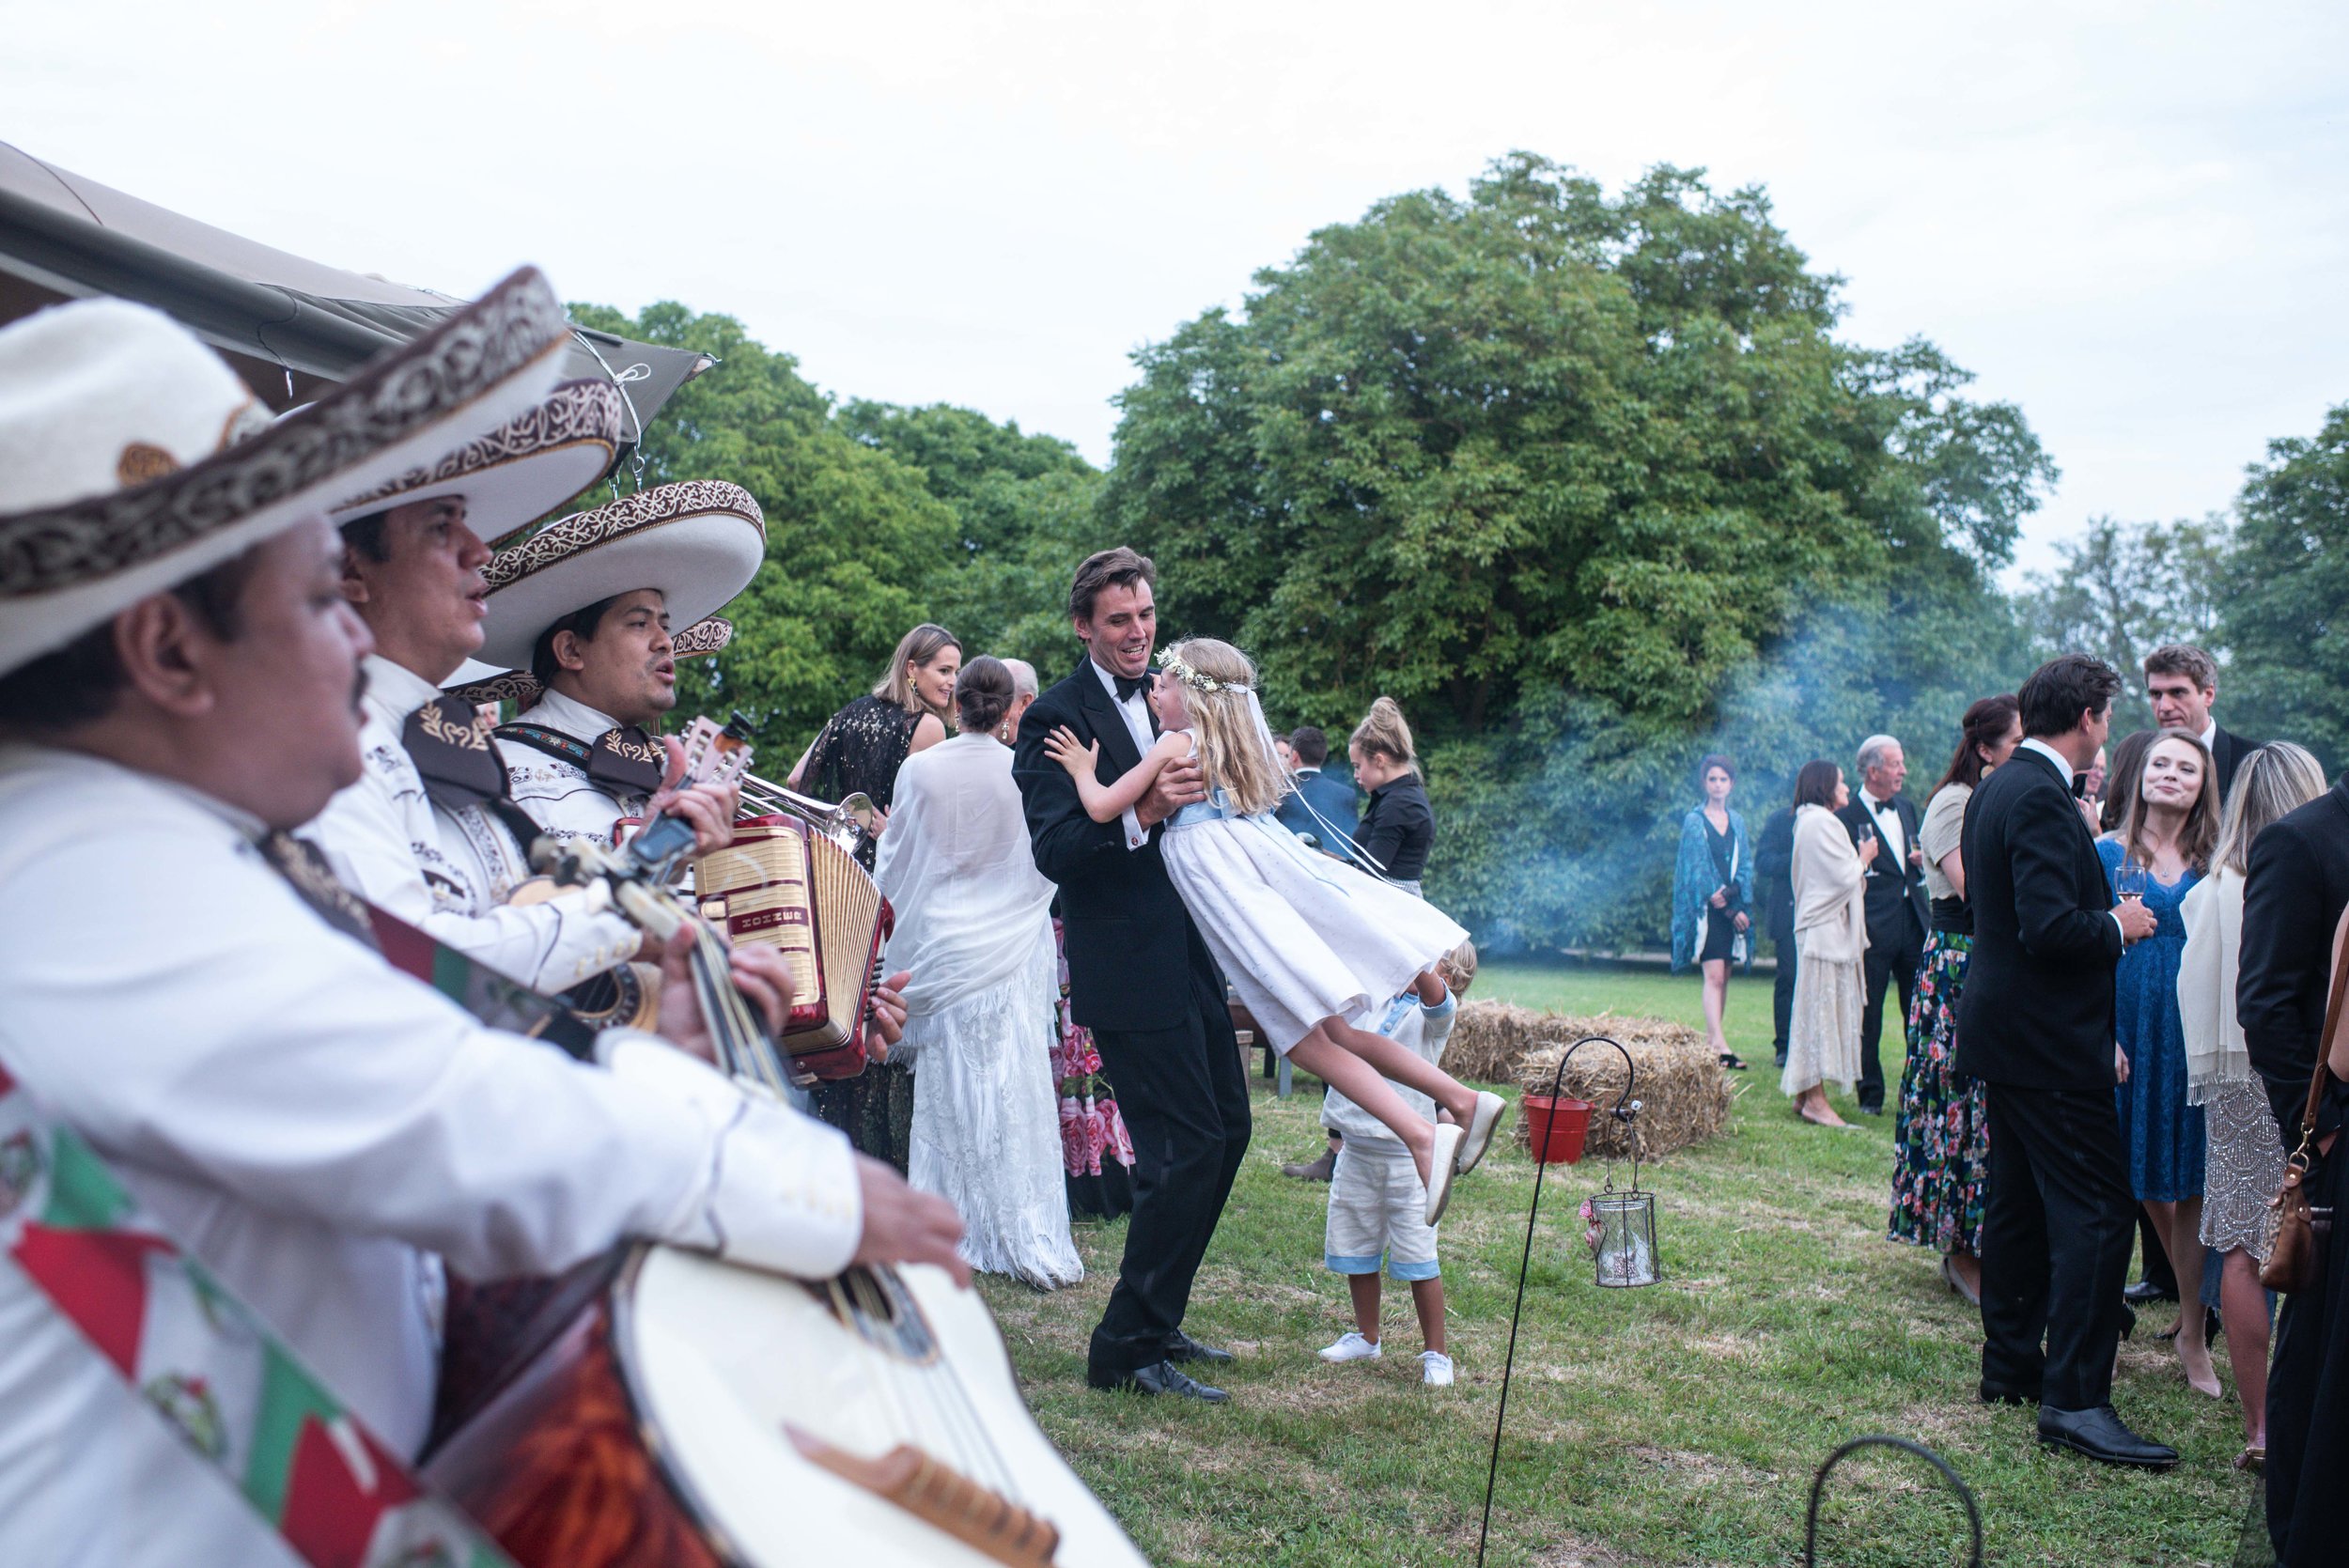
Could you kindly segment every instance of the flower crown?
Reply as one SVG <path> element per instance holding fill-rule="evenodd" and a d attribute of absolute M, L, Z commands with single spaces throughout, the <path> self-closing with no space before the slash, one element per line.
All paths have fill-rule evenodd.
<path fill-rule="evenodd" d="M 1179 656 L 1170 653 L 1161 659 L 1160 669 L 1191 690 L 1210 693 L 1231 691 L 1244 694 L 1253 691 L 1250 684 L 1221 679 L 1202 674 L 1186 663 Z"/>

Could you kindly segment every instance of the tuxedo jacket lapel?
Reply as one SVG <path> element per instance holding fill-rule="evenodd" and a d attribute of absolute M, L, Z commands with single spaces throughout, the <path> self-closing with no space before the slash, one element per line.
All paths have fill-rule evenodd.
<path fill-rule="evenodd" d="M 1107 784 L 1138 765 L 1141 759 L 1124 718 L 1089 660 L 1076 672 L 1081 704 L 1092 717 L 1095 736 L 1101 745 L 1103 759 L 1115 768 L 1102 780 Z"/>

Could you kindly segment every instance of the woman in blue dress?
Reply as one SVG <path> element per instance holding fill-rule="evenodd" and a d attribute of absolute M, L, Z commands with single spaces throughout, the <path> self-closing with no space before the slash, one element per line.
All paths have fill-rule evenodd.
<path fill-rule="evenodd" d="M 1742 1070 L 1747 1065 L 1729 1048 L 1722 1026 L 1731 965 L 1750 962 L 1753 875 L 1751 853 L 1743 818 L 1727 804 L 1735 781 L 1734 765 L 1726 755 L 1707 754 L 1697 768 L 1703 800 L 1685 816 L 1675 860 L 1672 926 L 1673 969 L 1678 971 L 1696 962 L 1703 975 L 1703 1000 L 1710 1043 L 1723 1067 Z"/>
<path fill-rule="evenodd" d="M 2117 1104 L 2134 1193 L 2143 1203 L 2179 1280 L 2181 1312 L 2174 1343 L 2191 1387 L 2214 1398 L 2223 1393 L 2210 1360 L 2199 1295 L 2204 1252 L 2199 1236 L 2205 1168 L 2204 1109 L 2188 1101 L 2186 1053 L 2177 986 L 2186 934 L 2180 908 L 2187 893 L 2209 870 L 2220 816 L 2210 753 L 2192 732 L 2168 728 L 2155 737 L 2117 831 L 2096 846 L 2116 898 L 2138 898 L 2159 919 L 2155 932 L 2126 949 L 2116 970 Z"/>

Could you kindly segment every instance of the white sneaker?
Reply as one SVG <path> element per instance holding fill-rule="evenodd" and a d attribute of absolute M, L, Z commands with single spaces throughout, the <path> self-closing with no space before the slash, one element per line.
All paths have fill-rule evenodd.
<path fill-rule="evenodd" d="M 1322 1360 L 1334 1363 L 1378 1358 L 1382 1354 L 1379 1343 L 1367 1340 L 1358 1331 L 1348 1330 L 1339 1340 L 1316 1353 Z"/>
<path fill-rule="evenodd" d="M 1445 1353 L 1430 1350 L 1421 1352 L 1420 1358 L 1423 1367 L 1423 1384 L 1431 1387 L 1448 1387 L 1454 1383 L 1454 1362 Z"/>

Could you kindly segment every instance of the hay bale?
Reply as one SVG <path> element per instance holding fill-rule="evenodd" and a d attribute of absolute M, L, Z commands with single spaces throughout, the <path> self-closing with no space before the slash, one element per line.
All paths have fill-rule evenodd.
<path fill-rule="evenodd" d="M 1688 1026 L 1652 1018 L 1613 1016 L 1595 1018 L 1553 1018 L 1554 1030 L 1520 1058 L 1515 1077 L 1521 1091 L 1549 1094 L 1562 1057 L 1576 1040 L 1595 1034 L 1619 1041 L 1637 1066 L 1633 1096 L 1641 1104 L 1637 1123 L 1642 1158 L 1655 1157 L 1712 1139 L 1724 1127 L 1732 1094 L 1726 1075 L 1702 1035 Z M 1625 1057 L 1604 1045 L 1590 1045 L 1575 1055 L 1563 1077 L 1563 1093 L 1595 1103 L 1586 1144 L 1588 1152 L 1609 1157 L 1626 1157 L 1631 1153 L 1625 1125 L 1607 1114 L 1626 1087 Z M 1531 1145 L 1525 1117 L 1515 1118 L 1517 1142 Z"/>
<path fill-rule="evenodd" d="M 1446 1072 L 1461 1079 L 1493 1083 L 1515 1082 L 1518 1063 L 1534 1046 L 1559 1037 L 1562 1023 L 1558 1016 L 1497 1001 L 1469 1000 L 1461 1001 L 1440 1063 Z"/>

